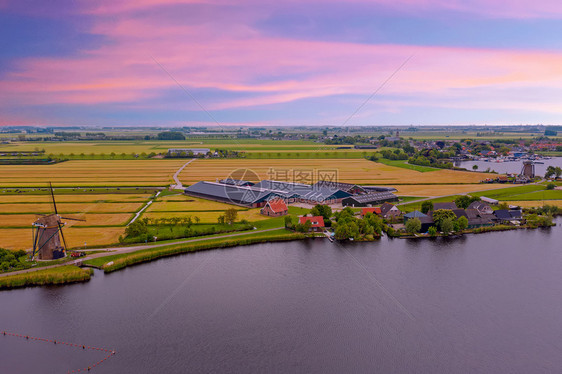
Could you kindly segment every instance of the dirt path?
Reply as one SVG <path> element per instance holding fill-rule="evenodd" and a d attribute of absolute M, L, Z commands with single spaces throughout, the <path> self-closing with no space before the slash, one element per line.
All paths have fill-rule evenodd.
<path fill-rule="evenodd" d="M 173 178 L 175 183 L 176 184 L 171 187 L 174 189 L 179 189 L 183 190 L 184 189 L 183 185 L 179 179 L 179 175 L 187 165 L 188 165 L 196 159 L 194 158 L 187 162 L 180 168 L 179 168 L 173 176 Z"/>

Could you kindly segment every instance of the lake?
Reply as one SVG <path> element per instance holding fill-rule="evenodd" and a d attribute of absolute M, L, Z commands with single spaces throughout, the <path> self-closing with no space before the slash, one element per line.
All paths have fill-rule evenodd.
<path fill-rule="evenodd" d="M 562 219 L 558 219 L 556 228 L 489 233 L 450 239 L 420 240 L 383 239 L 379 242 L 336 244 L 323 239 L 256 245 L 182 255 L 136 266 L 108 275 L 98 271 L 89 283 L 44 288 L 31 288 L 0 292 L 0 330 L 116 350 L 116 354 L 90 372 L 95 373 L 408 373 L 554 373 L 562 369 Z M 0 335 L 0 373 L 63 373 L 88 366 L 106 356 L 102 352 Z"/>
<path fill-rule="evenodd" d="M 478 168 L 477 171 L 486 171 L 489 167 L 490 171 L 495 171 L 499 173 L 506 173 L 517 174 L 521 173 L 523 165 L 523 161 L 496 162 L 474 161 L 462 161 L 459 166 L 468 170 L 472 170 L 473 166 L 477 164 Z M 539 160 L 544 164 L 535 164 L 535 175 L 543 177 L 548 166 L 557 166 L 562 167 L 562 157 L 552 157 L 551 159 Z"/>

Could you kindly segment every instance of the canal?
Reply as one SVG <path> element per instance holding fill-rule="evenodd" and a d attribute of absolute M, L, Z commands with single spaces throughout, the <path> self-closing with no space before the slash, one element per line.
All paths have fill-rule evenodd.
<path fill-rule="evenodd" d="M 560 218 L 554 228 L 489 233 L 452 239 L 418 240 L 383 239 L 379 242 L 336 244 L 323 239 L 256 245 L 182 255 L 136 266 L 108 275 L 98 271 L 89 283 L 56 287 L 32 288 L 0 292 L 0 330 L 77 344 L 80 348 L 0 334 L 0 373 L 62 373 L 87 367 L 104 358 L 105 352 L 81 347 L 96 347 L 115 350 L 116 354 L 92 369 L 92 373 L 416 373 L 558 373 L 562 365 L 562 222 Z"/>

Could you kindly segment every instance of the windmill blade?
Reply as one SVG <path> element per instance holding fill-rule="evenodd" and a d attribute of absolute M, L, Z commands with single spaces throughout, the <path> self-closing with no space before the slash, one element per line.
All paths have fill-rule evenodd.
<path fill-rule="evenodd" d="M 55 200 L 54 194 L 51 182 L 49 182 L 50 190 L 55 214 L 59 214 L 58 213 Z"/>
<path fill-rule="evenodd" d="M 85 222 L 86 221 L 85 219 L 81 219 L 68 217 L 61 217 L 63 216 L 59 217 L 62 219 L 71 220 L 77 221 L 81 221 Z"/>
<path fill-rule="evenodd" d="M 63 241 L 64 247 L 65 252 L 67 248 L 67 246 L 64 235 L 62 228 L 63 225 L 59 222 L 59 230 L 61 237 Z"/>

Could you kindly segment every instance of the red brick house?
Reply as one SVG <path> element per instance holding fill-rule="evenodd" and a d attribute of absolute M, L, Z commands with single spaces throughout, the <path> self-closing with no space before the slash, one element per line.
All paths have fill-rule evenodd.
<path fill-rule="evenodd" d="M 269 200 L 266 204 L 260 211 L 261 214 L 272 217 L 277 217 L 289 214 L 288 213 L 288 208 L 284 200 L 280 198 L 276 198 Z"/>
<path fill-rule="evenodd" d="M 306 217 L 299 217 L 299 223 L 304 225 L 307 221 L 310 221 L 311 223 L 310 231 L 321 232 L 322 232 L 325 226 L 324 223 L 323 217 L 321 216 L 308 217 L 304 216 Z"/>
<path fill-rule="evenodd" d="M 361 217 L 363 217 L 368 213 L 372 213 L 377 215 L 381 215 L 382 213 L 380 207 L 367 207 L 361 209 Z"/>

